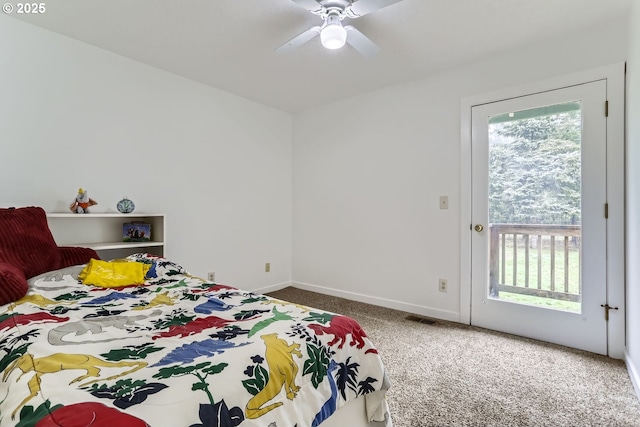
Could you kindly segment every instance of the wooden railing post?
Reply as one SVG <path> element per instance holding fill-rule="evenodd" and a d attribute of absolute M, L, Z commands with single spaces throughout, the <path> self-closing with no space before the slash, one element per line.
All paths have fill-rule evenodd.
<path fill-rule="evenodd" d="M 577 274 L 578 292 L 575 294 L 575 285 L 570 287 L 571 281 L 570 269 L 574 266 L 569 253 L 569 241 L 573 238 L 577 243 L 579 249 L 581 242 L 581 225 L 490 224 L 489 295 L 498 299 L 500 291 L 511 293 L 575 302 L 580 302 L 582 293 L 581 284 L 580 256 L 578 256 Z M 543 238 L 549 238 L 549 274 L 544 276 L 549 279 L 543 281 L 542 255 Z M 564 260 L 556 262 L 556 245 L 558 238 L 562 238 L 564 245 Z M 522 235 L 524 243 L 524 259 L 518 255 L 518 235 Z M 537 253 L 536 266 L 530 261 L 530 245 Z M 524 283 L 517 282 L 518 274 L 524 267 Z M 508 260 L 510 264 L 509 270 L 513 277 L 508 279 L 505 274 Z M 507 236 L 511 236 L 511 247 L 507 247 Z M 564 277 L 556 282 L 556 275 Z M 532 277 L 537 266 L 537 272 L 535 279 Z M 506 257 L 508 249 L 511 256 Z M 564 274 L 559 274 L 562 268 Z M 558 283 L 562 280 L 562 286 Z"/>
<path fill-rule="evenodd" d="M 500 250 L 499 241 L 500 243 L 498 226 L 490 225 L 490 245 L 489 268 L 489 294 L 491 298 L 499 298 L 499 254 Z"/>

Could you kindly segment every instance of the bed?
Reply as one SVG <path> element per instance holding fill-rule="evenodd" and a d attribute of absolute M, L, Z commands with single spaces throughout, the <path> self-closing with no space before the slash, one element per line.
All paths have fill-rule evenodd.
<path fill-rule="evenodd" d="M 194 277 L 182 266 L 172 260 L 140 252 L 120 261 L 145 266 L 145 278 L 142 284 L 118 287 L 102 287 L 83 284 L 88 266 L 84 264 L 63 267 L 29 278 L 27 295 L 0 307 L 0 427 L 150 426 L 155 427 L 252 427 L 359 426 L 392 427 L 385 396 L 389 383 L 378 352 L 358 323 L 350 317 L 295 304 Z"/>

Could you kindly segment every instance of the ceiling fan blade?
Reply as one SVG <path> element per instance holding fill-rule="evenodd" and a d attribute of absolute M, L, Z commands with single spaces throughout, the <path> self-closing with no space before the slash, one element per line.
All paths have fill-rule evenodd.
<path fill-rule="evenodd" d="M 349 13 L 348 11 L 350 17 L 360 17 L 401 1 L 402 0 L 356 0 L 349 8 Z"/>
<path fill-rule="evenodd" d="M 361 32 L 351 25 L 348 25 L 344 27 L 347 31 L 347 42 L 357 51 L 363 56 L 368 58 L 373 56 L 377 54 L 380 50 L 378 46 Z"/>
<path fill-rule="evenodd" d="M 309 41 L 320 34 L 321 28 L 320 26 L 314 26 L 303 32 L 281 46 L 275 50 L 278 53 L 287 53 L 291 51 Z"/>
<path fill-rule="evenodd" d="M 314 0 L 292 0 L 293 2 L 306 9 L 314 13 L 318 14 L 322 10 L 322 6 L 317 2 Z"/>

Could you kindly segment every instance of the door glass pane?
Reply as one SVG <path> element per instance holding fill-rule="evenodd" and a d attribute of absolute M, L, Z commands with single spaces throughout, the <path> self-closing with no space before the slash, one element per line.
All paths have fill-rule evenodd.
<path fill-rule="evenodd" d="M 576 101 L 497 115 L 489 117 L 489 221 L 490 225 L 489 298 L 581 313 L 581 102 Z"/>

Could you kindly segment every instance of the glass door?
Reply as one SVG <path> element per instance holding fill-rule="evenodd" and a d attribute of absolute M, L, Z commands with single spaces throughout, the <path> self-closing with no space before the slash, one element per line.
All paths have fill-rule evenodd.
<path fill-rule="evenodd" d="M 606 81 L 590 83 L 472 107 L 472 209 L 474 221 L 472 244 L 472 324 L 591 351 L 606 354 L 606 325 L 600 304 L 606 300 L 606 224 L 604 213 L 606 198 L 606 119 L 603 108 L 606 97 Z"/>

